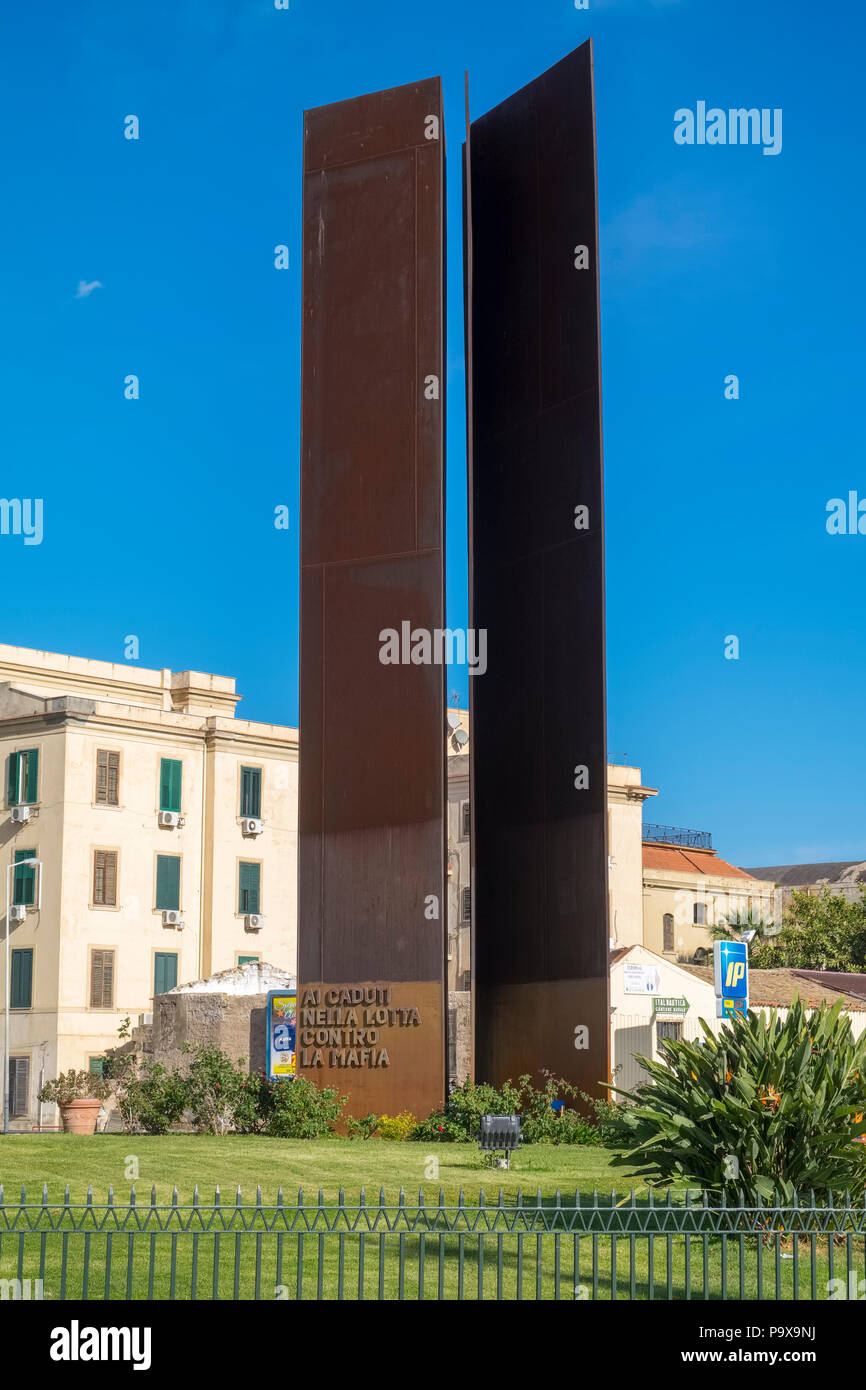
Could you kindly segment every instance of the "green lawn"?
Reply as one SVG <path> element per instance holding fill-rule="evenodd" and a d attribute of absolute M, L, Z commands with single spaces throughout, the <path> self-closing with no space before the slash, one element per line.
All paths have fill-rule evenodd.
<path fill-rule="evenodd" d="M 392 1201 L 402 1186 L 411 1202 L 423 1187 L 427 1200 L 436 1200 L 441 1186 L 447 1201 L 456 1199 L 462 1187 L 468 1203 L 476 1198 L 481 1187 L 496 1200 L 500 1186 L 507 1200 L 519 1190 L 553 1196 L 558 1188 L 565 1198 L 577 1191 L 590 1196 L 594 1187 L 606 1198 L 613 1187 L 623 1196 L 632 1184 L 627 1170 L 610 1168 L 612 1155 L 604 1149 L 578 1146 L 528 1146 L 513 1157 L 510 1171 L 485 1169 L 475 1144 L 425 1144 L 368 1140 L 289 1141 L 252 1136 L 164 1136 L 98 1135 L 92 1137 L 48 1135 L 0 1137 L 0 1177 L 7 1201 L 17 1201 L 23 1182 L 30 1200 L 40 1201 L 44 1183 L 53 1202 L 61 1198 L 68 1181 L 72 1201 L 83 1201 L 91 1183 L 95 1202 L 105 1201 L 111 1184 L 117 1203 L 127 1201 L 132 1184 L 129 1174 L 136 1170 L 135 1186 L 139 1201 L 149 1198 L 154 1185 L 158 1201 L 170 1201 L 174 1185 L 181 1203 L 190 1201 L 197 1183 L 201 1202 L 211 1202 L 217 1184 L 223 1200 L 233 1200 L 239 1184 L 245 1201 L 254 1202 L 258 1184 L 265 1202 L 273 1202 L 281 1185 L 286 1202 L 295 1202 L 299 1186 L 311 1201 L 322 1187 L 326 1199 L 336 1199 L 342 1186 L 346 1201 L 357 1201 L 362 1186 L 369 1201 L 377 1200 L 380 1186 Z M 438 1161 L 438 1175 L 430 1162 Z"/>
<path fill-rule="evenodd" d="M 5 1201 L 0 1210 L 0 1280 L 42 1279 L 45 1299 L 326 1299 L 549 1298 L 648 1299 L 793 1298 L 827 1298 L 830 1275 L 864 1274 L 864 1236 L 800 1237 L 775 1235 L 657 1234 L 657 1216 L 642 1227 L 618 1225 L 628 1211 L 601 1216 L 589 1232 L 575 1233 L 556 1225 L 556 1192 L 570 1206 L 577 1191 L 584 1206 L 597 1188 L 599 1204 L 629 1206 L 630 1174 L 611 1167 L 612 1154 L 600 1148 L 529 1146 L 516 1155 L 510 1172 L 483 1167 L 475 1145 L 390 1143 L 379 1140 L 283 1141 L 254 1137 L 44 1135 L 0 1138 L 0 1175 Z M 281 1185 L 286 1207 L 293 1207 L 302 1186 L 305 1206 L 316 1204 L 319 1188 L 332 1209 L 342 1188 L 347 1206 L 357 1205 L 362 1187 L 374 1209 L 382 1186 L 391 1209 L 385 1222 L 351 1212 L 326 1214 L 328 1228 L 309 1229 L 315 1214 L 254 1212 L 257 1184 L 265 1204 L 274 1203 Z M 436 1207 L 440 1187 L 453 1207 L 462 1188 L 467 1207 L 476 1205 L 483 1185 L 487 1206 L 496 1205 L 501 1188 L 507 1211 L 496 1215 L 437 1218 L 434 1212 L 406 1216 L 392 1211 L 402 1185 L 408 1206 L 415 1207 L 422 1187 L 426 1208 Z M 539 1232 L 530 1213 L 513 1213 L 518 1188 L 530 1201 L 540 1189 L 550 1229 Z M 72 1203 L 82 1204 L 92 1183 L 94 1211 L 64 1212 L 61 1206 L 67 1181 Z M 47 1184 L 47 1211 L 17 1211 L 22 1182 L 37 1209 Z M 160 1204 L 169 1204 L 176 1184 L 181 1212 L 148 1212 L 152 1187 Z M 638 1181 L 636 1202 L 645 1215 L 649 1195 Z M 136 1209 L 128 1209 L 133 1166 L 136 1170 Z M 203 1211 L 188 1211 L 196 1183 Z M 209 1211 L 218 1184 L 223 1214 Z M 233 1214 L 237 1185 L 241 1186 L 244 1210 Z M 110 1185 L 118 1212 L 104 1210 Z M 604 1233 L 602 1222 L 612 1220 L 621 1234 Z"/>

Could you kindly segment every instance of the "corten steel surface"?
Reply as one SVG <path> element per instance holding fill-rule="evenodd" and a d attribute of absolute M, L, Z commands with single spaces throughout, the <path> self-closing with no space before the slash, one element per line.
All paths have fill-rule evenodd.
<path fill-rule="evenodd" d="M 299 863 L 299 1012 L 305 988 L 376 982 L 392 985 L 405 1004 L 418 1007 L 420 1021 L 388 1037 L 389 1067 L 336 1067 L 325 1047 L 321 1066 L 300 1069 L 320 1084 L 335 1084 L 366 1110 L 411 1109 L 420 1115 L 442 1102 L 445 1086 L 445 691 L 442 665 L 383 665 L 379 658 L 383 628 L 444 628 L 444 142 L 439 78 L 305 112 L 302 456 Z M 438 399 L 431 398 L 429 377 L 438 377 Z M 429 899 L 438 899 L 438 917 L 430 917 Z"/>
<path fill-rule="evenodd" d="M 594 1093 L 609 1078 L 608 922 L 603 532 L 596 174 L 592 52 L 589 42 L 471 125 L 466 156 L 471 198 L 466 210 L 472 421 L 470 434 L 471 622 L 488 633 L 488 672 L 471 680 L 476 1079 L 494 1081 L 547 1068 Z M 589 528 L 574 529 L 577 506 L 589 507 Z M 576 246 L 587 246 L 589 270 L 575 268 Z M 588 1027 L 589 1050 L 577 1050 L 575 1028 Z M 575 768 L 588 768 L 588 789 L 575 789 Z"/>

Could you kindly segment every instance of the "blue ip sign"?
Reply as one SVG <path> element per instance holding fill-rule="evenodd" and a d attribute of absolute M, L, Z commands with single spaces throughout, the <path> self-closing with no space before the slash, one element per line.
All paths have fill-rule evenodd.
<path fill-rule="evenodd" d="M 716 1002 L 716 1013 L 718 1017 L 730 1017 L 738 1013 L 745 1013 L 748 1009 L 748 945 L 743 942 L 721 941 L 714 946 L 714 978 Z"/>

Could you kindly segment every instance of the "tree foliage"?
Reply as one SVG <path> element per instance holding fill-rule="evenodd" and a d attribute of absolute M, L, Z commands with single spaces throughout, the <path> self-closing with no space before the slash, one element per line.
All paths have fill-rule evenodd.
<path fill-rule="evenodd" d="M 855 972 L 866 971 L 866 886 L 861 886 L 858 898 L 850 902 L 840 895 L 831 893 L 826 887 L 816 896 L 801 892 L 794 892 L 779 934 L 774 937 L 757 939 L 751 945 L 749 955 L 751 968 L 793 968 Z"/>

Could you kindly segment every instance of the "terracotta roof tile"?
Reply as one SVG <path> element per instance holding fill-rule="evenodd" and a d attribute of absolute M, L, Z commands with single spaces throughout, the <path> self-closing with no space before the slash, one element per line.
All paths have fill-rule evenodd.
<path fill-rule="evenodd" d="M 834 989 L 829 988 L 791 969 L 749 970 L 749 987 L 750 1001 L 752 1005 L 790 1007 L 796 995 L 806 1007 L 817 1007 L 822 1003 L 835 1004 L 841 999 L 845 1001 L 845 1008 L 853 1012 L 866 1012 L 866 999 Z M 714 978 L 712 967 L 681 965 L 682 969 L 711 984 Z"/>
<path fill-rule="evenodd" d="M 653 842 L 644 842 L 643 847 L 643 868 L 714 876 L 752 879 L 752 875 L 740 868 L 720 859 L 713 851 L 658 844 Z"/>

